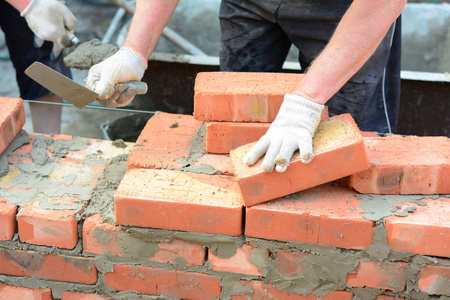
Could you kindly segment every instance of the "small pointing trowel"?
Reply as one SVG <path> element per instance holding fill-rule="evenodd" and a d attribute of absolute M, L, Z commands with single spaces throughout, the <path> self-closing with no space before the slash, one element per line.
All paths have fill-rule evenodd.
<path fill-rule="evenodd" d="M 25 74 L 58 96 L 74 105 L 75 106 L 80 109 L 84 108 L 88 104 L 93 102 L 93 101 L 100 96 L 96 93 L 54 70 L 39 62 L 35 62 L 25 70 Z M 141 94 L 146 93 L 147 87 L 145 83 L 133 81 L 132 83 L 137 86 L 137 94 Z"/>

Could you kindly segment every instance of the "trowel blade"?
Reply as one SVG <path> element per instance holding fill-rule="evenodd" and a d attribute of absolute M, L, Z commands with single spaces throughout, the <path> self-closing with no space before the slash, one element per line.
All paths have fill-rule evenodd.
<path fill-rule="evenodd" d="M 80 109 L 84 108 L 88 104 L 94 101 L 99 95 L 96 93 L 54 70 L 39 62 L 35 62 L 25 70 L 25 74 L 58 96 L 74 105 L 75 106 Z"/>

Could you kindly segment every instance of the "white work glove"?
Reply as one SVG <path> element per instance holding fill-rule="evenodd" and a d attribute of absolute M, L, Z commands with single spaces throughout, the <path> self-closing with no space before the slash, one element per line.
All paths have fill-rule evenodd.
<path fill-rule="evenodd" d="M 70 39 L 68 35 L 75 27 L 76 23 L 76 18 L 64 4 L 56 0 L 32 0 L 26 8 L 21 12 L 21 16 L 24 17 L 28 25 L 35 35 L 35 40 L 38 47 L 42 46 L 44 40 L 53 42 L 54 44 L 52 54 L 54 58 L 58 58 L 63 48 L 68 48 L 71 46 Z"/>
<path fill-rule="evenodd" d="M 262 155 L 266 154 L 262 164 L 262 167 L 265 172 L 272 172 L 276 163 L 276 172 L 284 172 L 289 164 L 291 158 L 296 150 L 300 150 L 300 158 L 303 163 L 308 163 L 314 158 L 312 143 L 312 139 L 321 119 L 321 115 L 324 105 L 316 103 L 299 96 L 291 94 L 286 94 L 284 100 L 276 117 L 266 133 L 252 148 L 243 159 L 243 162 L 248 165 L 254 165 Z"/>
<path fill-rule="evenodd" d="M 147 67 L 147 61 L 143 55 L 129 47 L 123 46 L 116 53 L 105 60 L 91 67 L 86 80 L 86 86 L 99 95 L 96 101 L 103 105 L 110 107 L 118 107 L 125 106 L 132 101 L 136 94 L 141 94 L 146 93 L 146 86 L 144 82 L 139 82 L 142 78 Z M 145 92 L 138 89 L 135 87 L 145 85 Z"/>

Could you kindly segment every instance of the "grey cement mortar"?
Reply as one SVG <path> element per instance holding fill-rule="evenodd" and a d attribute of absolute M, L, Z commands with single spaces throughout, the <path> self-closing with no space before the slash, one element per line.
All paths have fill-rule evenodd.
<path fill-rule="evenodd" d="M 26 131 L 23 130 L 22 129 L 10 143 L 0 156 L 0 178 L 8 174 L 9 170 L 9 161 L 7 157 L 12 154 L 13 151 L 25 144 L 29 143 L 29 137 Z"/>
<path fill-rule="evenodd" d="M 114 157 L 106 168 L 102 176 L 98 179 L 96 188 L 91 197 L 90 203 L 83 212 L 82 217 L 84 219 L 95 214 L 100 214 L 104 222 L 112 224 L 115 224 L 114 197 L 114 193 L 126 172 L 126 164 L 128 159 L 128 155 L 119 155 L 121 156 Z"/>
<path fill-rule="evenodd" d="M 109 44 L 102 43 L 99 39 L 92 39 L 92 40 L 82 43 L 72 52 L 65 57 L 64 58 L 64 62 L 68 67 L 78 69 L 85 70 L 111 56 L 118 51 L 119 47 Z"/>
<path fill-rule="evenodd" d="M 94 255 L 94 262 L 100 273 L 100 279 L 95 288 L 72 284 L 59 284 L 64 289 L 70 289 L 83 292 L 97 291 L 111 295 L 115 293 L 104 284 L 103 274 L 113 271 L 114 264 L 135 264 L 163 269 L 208 274 L 221 277 L 222 294 L 220 299 L 229 299 L 231 294 L 252 295 L 252 290 L 235 282 L 239 280 L 250 280 L 259 279 L 266 283 L 270 283 L 282 292 L 306 295 L 312 293 L 318 296 L 322 296 L 333 290 L 348 290 L 354 293 L 357 299 L 374 299 L 381 290 L 366 288 L 351 288 L 346 285 L 347 274 L 354 273 L 360 259 L 375 260 L 382 262 L 404 261 L 410 263 L 405 272 L 408 283 L 405 292 L 387 292 L 394 296 L 406 296 L 412 299 L 427 299 L 429 296 L 419 291 L 417 287 L 418 274 L 420 266 L 428 264 L 450 265 L 450 260 L 414 255 L 390 249 L 387 244 L 383 218 L 399 213 L 397 203 L 411 203 L 417 205 L 427 205 L 422 199 L 436 198 L 439 196 L 393 196 L 357 195 L 361 202 L 359 209 L 363 210 L 363 217 L 376 222 L 372 245 L 363 251 L 359 251 L 316 245 L 257 239 L 242 236 L 236 237 L 208 234 L 128 227 L 121 227 L 122 231 L 117 233 L 117 238 L 121 240 L 121 252 L 124 256 L 119 256 L 106 252 L 102 255 Z M 209 249 L 220 258 L 228 258 L 235 255 L 237 248 L 248 242 L 257 248 L 249 259 L 262 273 L 263 277 L 213 271 L 209 263 L 199 266 L 187 266 L 183 258 L 175 259 L 174 265 L 149 261 L 147 257 L 158 250 L 158 242 L 172 242 L 174 238 L 200 244 Z M 114 224 L 113 195 L 126 170 L 127 154 L 113 159 L 107 167 L 98 182 L 96 191 L 92 195 L 91 201 L 80 218 L 85 218 L 90 215 L 100 213 L 106 222 Z M 280 249 L 288 251 L 300 251 L 309 254 L 299 262 L 304 272 L 286 278 L 276 270 L 277 263 L 277 253 Z M 70 254 L 92 256 L 82 251 L 81 240 L 72 251 L 65 251 L 48 247 L 33 246 L 20 243 L 16 236 L 14 241 L 1 243 L 2 247 L 34 250 L 40 253 Z M 42 168 L 52 164 L 51 160 L 45 160 L 43 165 L 33 162 L 27 172 L 39 176 L 39 184 L 45 187 L 50 195 L 56 195 L 57 191 L 51 188 L 43 175 L 48 174 L 48 170 Z M 194 135 L 192 146 L 189 155 L 195 157 L 203 147 L 202 129 Z M 63 153 L 68 149 L 79 149 L 80 145 L 76 141 L 69 144 L 61 142 L 58 148 Z M 37 148 L 44 148 L 53 145 L 54 141 L 38 138 L 33 145 Z M 109 239 L 103 230 L 95 229 L 94 234 L 99 242 L 107 243 Z M 19 177 L 15 183 L 19 186 L 25 186 L 28 179 Z M 32 285 L 46 283 L 43 279 L 30 280 L 26 283 Z M 67 174 L 64 181 L 73 182 L 75 174 Z M 407 206 L 404 213 L 414 213 L 413 206 Z M 95 162 L 95 154 L 85 160 Z M 400 282 L 392 281 L 391 284 L 394 289 Z M 268 250 L 271 257 L 266 261 L 265 254 Z M 130 297 L 141 297 L 142 295 L 131 293 Z M 44 206 L 48 205 L 43 198 L 40 203 Z M 129 295 L 127 292 L 120 295 Z"/>

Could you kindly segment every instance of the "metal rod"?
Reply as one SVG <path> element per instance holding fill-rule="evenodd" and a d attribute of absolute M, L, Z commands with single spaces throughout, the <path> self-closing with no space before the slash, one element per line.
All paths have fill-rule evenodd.
<path fill-rule="evenodd" d="M 158 111 L 153 111 L 135 110 L 131 109 L 115 108 L 111 108 L 100 106 L 87 106 L 84 108 L 105 110 L 116 111 L 126 112 L 139 113 L 154 114 Z M 77 108 L 71 104 L 56 102 L 50 102 L 33 100 L 23 99 L 24 102 L 33 103 L 56 105 L 57 105 L 75 108 Z"/>

